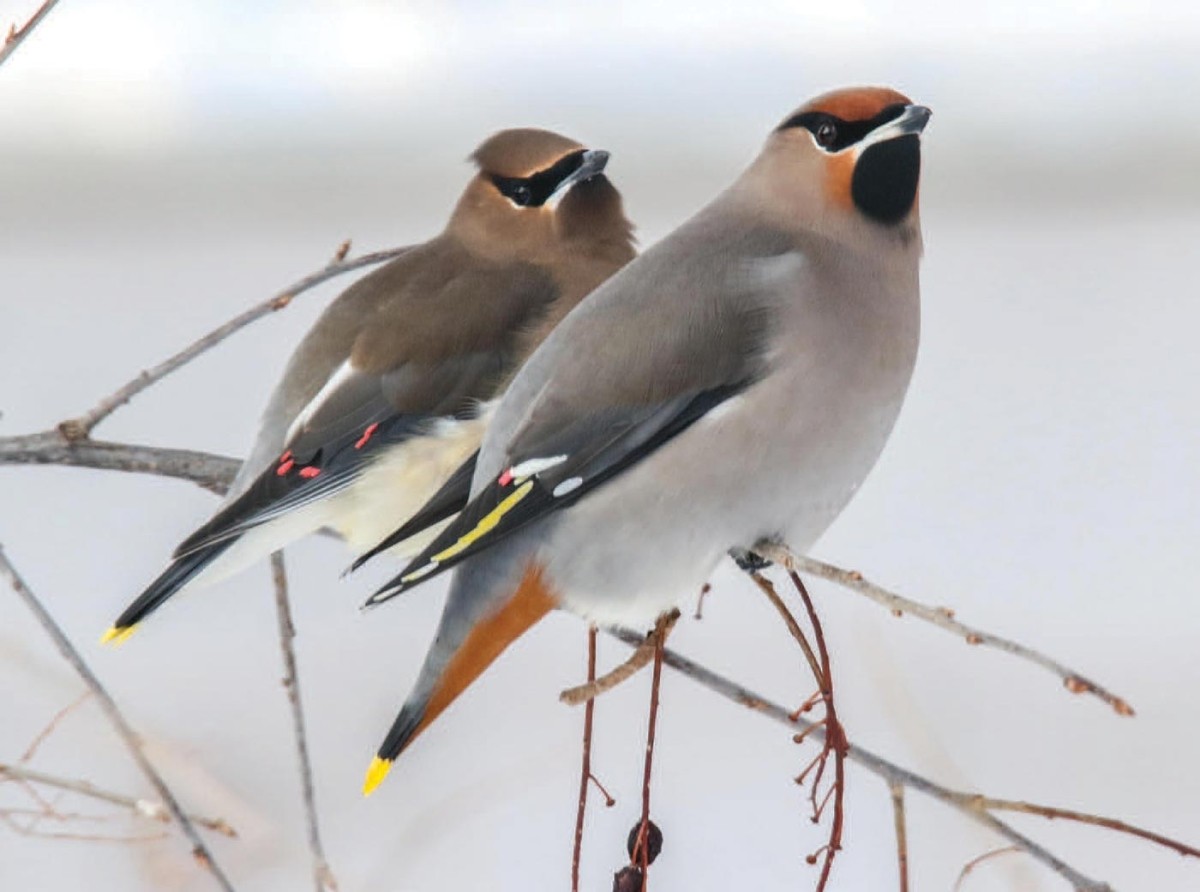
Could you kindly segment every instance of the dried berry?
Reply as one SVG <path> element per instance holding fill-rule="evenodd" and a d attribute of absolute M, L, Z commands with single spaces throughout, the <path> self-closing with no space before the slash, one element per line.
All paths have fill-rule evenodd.
<path fill-rule="evenodd" d="M 652 865 L 662 849 L 663 837 L 662 833 L 653 821 L 648 821 L 646 835 L 648 857 L 645 862 Z M 642 864 L 641 849 L 637 846 L 639 833 L 641 826 L 641 821 L 637 821 L 630 832 L 627 841 L 627 850 L 631 860 L 631 864 L 638 865 Z"/>
<path fill-rule="evenodd" d="M 612 892 L 640 892 L 643 887 L 643 875 L 640 868 L 632 866 L 626 866 L 615 874 L 612 888 Z"/>

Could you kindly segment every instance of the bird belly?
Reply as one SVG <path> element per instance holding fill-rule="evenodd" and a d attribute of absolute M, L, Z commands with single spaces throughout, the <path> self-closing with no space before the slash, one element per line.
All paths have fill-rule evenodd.
<path fill-rule="evenodd" d="M 846 398 L 833 407 L 811 386 L 782 375 L 767 380 L 699 422 L 609 484 L 585 496 L 551 526 L 543 555 L 550 584 L 560 593 L 563 606 L 598 624 L 648 627 L 659 614 L 696 595 L 731 546 L 749 547 L 763 537 L 782 536 L 798 551 L 807 550 L 840 513 L 876 461 L 897 416 L 907 380 L 906 372 L 897 386 L 863 392 L 859 399 Z"/>
<path fill-rule="evenodd" d="M 440 421 L 428 435 L 407 440 L 385 451 L 371 463 L 356 482 L 344 491 L 327 500 L 327 525 L 341 535 L 356 554 L 361 554 L 378 544 L 422 508 L 454 471 L 478 449 L 486 424 L 485 417 L 460 421 Z M 414 556 L 442 530 L 443 522 L 389 549 L 386 553 L 403 558 Z"/>

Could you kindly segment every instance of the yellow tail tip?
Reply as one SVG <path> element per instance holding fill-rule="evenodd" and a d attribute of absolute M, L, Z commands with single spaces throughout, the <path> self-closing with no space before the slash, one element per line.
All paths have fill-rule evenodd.
<path fill-rule="evenodd" d="M 111 643 L 115 645 L 120 645 L 126 642 L 133 634 L 138 626 L 134 625 L 132 626 L 114 626 L 109 628 L 103 635 L 99 641 L 102 645 Z"/>
<path fill-rule="evenodd" d="M 369 796 L 381 784 L 391 770 L 393 762 L 376 756 L 372 761 L 367 771 L 363 786 L 363 796 Z"/>

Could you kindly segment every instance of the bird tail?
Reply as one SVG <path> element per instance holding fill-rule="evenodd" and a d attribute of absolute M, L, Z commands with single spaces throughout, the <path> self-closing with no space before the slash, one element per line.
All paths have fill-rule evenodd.
<path fill-rule="evenodd" d="M 396 758 L 426 728 L 519 637 L 527 631 L 557 605 L 557 599 L 546 584 L 541 567 L 535 563 L 525 564 L 515 588 L 510 584 L 499 590 L 499 596 L 481 596 L 468 579 L 456 578 L 435 639 L 413 691 L 394 722 L 367 773 L 363 791 L 367 796 L 381 783 Z"/>
<path fill-rule="evenodd" d="M 132 634 L 136 626 L 194 579 L 232 546 L 239 539 L 235 538 L 218 541 L 208 546 L 175 559 L 122 613 L 102 637 L 102 643 L 114 642 L 121 643 Z"/>

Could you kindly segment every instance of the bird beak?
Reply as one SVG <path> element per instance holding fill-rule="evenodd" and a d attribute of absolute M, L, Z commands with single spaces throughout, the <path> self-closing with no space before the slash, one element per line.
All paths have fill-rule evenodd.
<path fill-rule="evenodd" d="M 858 144 L 861 150 L 871 145 L 891 139 L 908 135 L 919 135 L 924 129 L 932 114 L 931 110 L 925 106 L 915 105 L 908 105 L 900 116 L 879 127 L 870 133 Z"/>
<path fill-rule="evenodd" d="M 584 150 L 582 164 L 573 172 L 561 181 L 551 196 L 551 199 L 560 199 L 575 184 L 589 180 L 603 172 L 610 157 L 610 153 L 603 150 Z"/>

